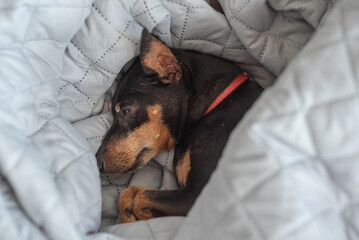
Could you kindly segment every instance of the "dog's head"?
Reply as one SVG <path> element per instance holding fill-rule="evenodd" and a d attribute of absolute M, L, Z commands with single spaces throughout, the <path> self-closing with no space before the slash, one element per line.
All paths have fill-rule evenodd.
<path fill-rule="evenodd" d="M 132 172 L 144 165 L 158 154 L 164 150 L 168 150 L 176 143 L 176 135 L 178 120 L 181 110 L 182 101 L 185 94 L 186 85 L 182 79 L 188 75 L 188 71 L 182 63 L 178 61 L 169 48 L 145 29 L 142 34 L 142 38 L 139 57 L 135 59 L 120 81 L 117 91 L 113 99 L 111 108 L 114 116 L 114 121 L 103 142 L 97 154 L 98 163 L 103 173 L 125 173 Z"/>

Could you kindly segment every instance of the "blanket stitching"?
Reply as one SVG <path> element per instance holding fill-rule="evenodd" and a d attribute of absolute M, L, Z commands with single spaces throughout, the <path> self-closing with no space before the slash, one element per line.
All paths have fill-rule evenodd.
<path fill-rule="evenodd" d="M 295 41 L 281 35 L 273 33 L 269 31 L 269 33 L 270 35 L 279 39 L 283 41 L 285 41 L 291 44 L 292 44 L 292 46 L 298 49 L 301 49 L 303 46 L 303 44 L 301 44 Z M 277 20 L 278 22 L 279 16 L 284 16 L 284 14 L 280 12 L 277 12 L 275 17 L 269 29 L 270 31 L 276 23 Z"/>
<path fill-rule="evenodd" d="M 163 167 L 157 166 L 150 162 L 151 163 L 146 164 L 146 166 L 161 170 L 163 170 Z"/>
<path fill-rule="evenodd" d="M 97 63 L 96 63 L 87 56 L 73 41 L 72 39 L 70 42 L 81 54 L 82 55 L 93 65 L 112 75 L 116 75 L 118 74 L 113 72 L 109 70 L 108 70 L 101 66 Z M 76 82 L 77 83 L 80 81 Z"/>
<path fill-rule="evenodd" d="M 238 50 L 245 51 L 248 49 L 245 47 L 240 47 L 236 48 L 232 47 L 228 47 L 225 49 L 230 50 Z"/>
<path fill-rule="evenodd" d="M 167 166 L 170 154 L 170 150 L 169 152 L 168 150 L 166 160 L 164 167 L 165 168 L 167 169 Z"/>
<path fill-rule="evenodd" d="M 183 40 L 185 30 L 187 22 L 188 16 L 189 16 L 189 12 L 190 8 L 188 6 L 186 9 L 186 14 L 184 20 L 183 26 L 181 32 L 179 41 L 178 46 L 179 49 L 181 49 L 181 47 Z"/>
<path fill-rule="evenodd" d="M 260 34 L 262 34 L 266 31 L 268 30 L 261 31 L 251 26 L 246 23 L 245 23 L 237 17 L 232 18 L 234 19 L 229 19 L 229 22 L 233 22 L 235 20 L 240 23 L 244 26 L 249 30 L 251 30 Z"/>
<path fill-rule="evenodd" d="M 125 29 L 121 32 L 121 34 L 111 46 L 103 53 L 102 54 L 95 62 L 95 63 L 99 63 L 104 57 L 107 53 L 113 49 L 118 42 L 125 34 L 128 28 L 129 27 L 132 20 L 129 20 L 126 25 Z"/>
<path fill-rule="evenodd" d="M 126 25 L 125 28 L 121 34 L 113 44 L 95 61 L 95 63 L 99 63 L 108 52 L 111 51 L 118 42 L 125 34 L 132 20 L 129 20 Z"/>
<path fill-rule="evenodd" d="M 133 18 L 136 18 L 145 14 L 151 10 L 157 9 L 158 8 L 164 5 L 156 4 L 158 5 L 153 6 L 150 8 L 134 15 L 133 14 Z"/>
<path fill-rule="evenodd" d="M 166 33 L 162 33 L 161 31 L 156 28 L 153 28 L 153 30 L 163 36 L 167 36 L 168 35 L 167 31 Z"/>
<path fill-rule="evenodd" d="M 248 1 L 244 3 L 238 10 L 238 11 L 234 12 L 231 10 L 235 8 L 236 7 L 232 7 L 230 4 L 230 2 L 228 2 L 228 8 L 230 11 L 231 15 L 232 15 L 230 19 L 227 20 L 230 21 L 234 18 L 233 17 L 237 16 L 248 6 L 251 1 L 252 0 L 246 0 Z"/>
<path fill-rule="evenodd" d="M 82 91 L 77 87 L 74 85 L 81 83 L 87 75 L 91 66 L 94 66 L 91 64 L 86 68 L 84 76 L 78 81 L 73 82 L 73 83 L 68 80 L 63 79 L 65 78 L 61 78 L 59 79 L 65 82 L 65 84 L 57 90 L 59 96 L 63 90 L 68 86 L 70 85 L 74 86 L 77 91 L 82 94 L 89 99 L 94 106 L 95 104 L 95 103 L 86 93 Z"/>
<path fill-rule="evenodd" d="M 149 221 L 146 221 L 146 224 L 150 231 L 150 233 L 152 237 L 152 238 L 156 240 L 155 234 L 154 233 L 150 225 Z"/>
<path fill-rule="evenodd" d="M 261 31 L 253 27 L 252 27 L 238 18 L 239 17 L 234 17 L 235 21 L 236 20 L 244 26 L 249 30 L 251 30 L 260 34 L 260 35 L 264 34 L 277 38 L 283 42 L 285 42 L 289 43 L 294 47 L 298 49 L 300 49 L 304 46 L 303 45 L 298 43 L 293 40 L 287 38 L 283 36 L 270 32 L 270 29 L 272 29 L 274 22 L 279 14 L 280 13 L 276 13 L 276 16 L 271 25 L 267 30 Z M 231 21 L 233 21 L 233 19 L 228 20 Z"/>
<path fill-rule="evenodd" d="M 94 4 L 93 6 L 98 14 L 100 15 L 102 19 L 112 27 L 114 26 L 105 16 Z M 137 41 L 134 40 L 125 34 L 124 33 L 123 37 L 132 43 L 136 46 L 138 45 Z M 118 32 L 122 32 L 120 31 L 116 29 L 116 33 L 118 31 Z"/>
<path fill-rule="evenodd" d="M 287 38 L 274 33 L 268 32 L 267 34 L 273 37 L 277 38 L 283 42 L 286 42 L 291 44 L 291 45 L 299 50 L 303 48 L 303 45 L 298 43 L 293 40 Z"/>
<path fill-rule="evenodd" d="M 168 151 L 167 154 L 165 165 L 163 166 L 161 170 L 162 170 L 161 181 L 161 183 L 159 189 L 161 189 L 164 185 L 164 171 L 167 170 L 167 166 L 170 154 L 170 151 Z M 166 187 L 165 190 L 167 190 Z"/>
<path fill-rule="evenodd" d="M 66 87 L 70 85 L 74 87 L 74 89 L 78 91 L 78 92 L 86 97 L 92 104 L 94 106 L 96 105 L 95 101 L 78 87 L 74 85 L 76 84 L 74 82 L 74 84 L 70 82 L 69 81 L 62 78 L 59 78 L 60 80 L 65 82 L 66 84 L 58 90 L 58 95 L 62 94 L 61 93 L 65 88 Z"/>
<path fill-rule="evenodd" d="M 149 16 L 154 24 L 155 25 L 157 25 L 157 23 L 151 13 L 148 7 L 147 1 L 145 0 L 143 1 L 146 9 L 146 14 L 147 12 Z"/>
<path fill-rule="evenodd" d="M 45 124 L 42 124 L 40 128 L 39 128 L 35 131 L 27 136 L 27 138 L 31 139 L 32 138 L 41 132 L 42 132 L 42 131 L 49 123 L 49 121 L 47 120 L 43 123 Z"/>
<path fill-rule="evenodd" d="M 170 32 L 179 42 L 180 37 L 175 34 L 175 32 L 173 32 L 170 28 Z"/>
<path fill-rule="evenodd" d="M 278 12 L 273 20 L 271 25 L 269 29 L 267 30 L 265 36 L 266 34 L 266 38 L 265 40 L 263 49 L 261 53 L 258 58 L 258 61 L 261 62 L 262 62 L 263 58 L 264 55 L 268 45 L 269 39 L 269 34 L 273 26 L 279 15 Z"/>
<path fill-rule="evenodd" d="M 110 180 L 108 175 L 106 174 L 104 175 L 108 183 L 107 182 L 107 186 L 112 186 L 112 184 L 111 180 Z M 104 185 L 106 184 L 102 184 L 100 185 Z M 102 174 L 102 176 L 103 176 L 103 175 Z"/>
<path fill-rule="evenodd" d="M 266 34 L 264 44 L 263 51 L 262 49 L 260 56 L 259 54 L 258 61 L 261 62 L 262 62 L 263 58 L 264 55 L 269 41 L 269 36 L 270 35 Z"/>
<path fill-rule="evenodd" d="M 182 40 L 185 41 L 202 41 L 210 43 L 217 45 L 221 47 L 223 47 L 223 45 L 215 42 L 212 40 L 207 39 L 203 39 L 189 38 L 189 39 L 187 38 Z M 228 47 L 225 49 L 241 50 L 247 50 L 244 46 L 243 47 L 235 48 Z"/>
<path fill-rule="evenodd" d="M 119 195 L 120 195 L 123 189 L 121 190 L 120 191 L 120 186 L 124 188 L 126 185 L 127 184 L 119 184 L 111 181 L 108 175 L 106 174 L 105 176 L 108 181 L 109 185 L 108 183 L 108 186 L 112 186 L 114 185 Z"/>
<path fill-rule="evenodd" d="M 103 123 L 105 125 L 107 132 L 109 129 L 109 127 L 106 122 L 103 116 L 101 114 L 100 119 Z"/>
<path fill-rule="evenodd" d="M 45 119 L 44 125 L 43 123 L 42 126 L 32 133 L 27 136 L 28 138 L 32 138 L 36 135 L 40 133 L 49 123 L 49 120 L 51 120 L 55 118 L 59 117 L 59 115 L 56 115 L 48 119 L 43 115 L 40 113 L 38 113 L 39 116 Z"/>
<path fill-rule="evenodd" d="M 103 134 L 102 136 L 97 135 L 99 136 L 96 136 L 88 137 L 87 136 L 86 141 L 95 140 L 104 138 Z"/>
<path fill-rule="evenodd" d="M 230 32 L 231 33 L 229 33 L 224 46 L 223 47 L 221 52 L 220 57 L 223 58 L 224 53 L 226 50 L 230 40 L 230 38 L 233 32 L 233 29 L 231 29 Z"/>
<path fill-rule="evenodd" d="M 104 15 L 98 8 L 95 4 L 94 2 L 92 5 L 92 6 L 101 17 L 110 25 L 112 25 L 112 24 Z"/>
<path fill-rule="evenodd" d="M 171 0 L 164 0 L 167 1 L 169 3 L 173 3 L 187 8 L 198 9 L 212 9 L 212 8 L 208 6 L 204 7 L 205 6 L 195 6 L 184 4 Z"/>
<path fill-rule="evenodd" d="M 107 53 L 111 51 L 117 43 L 125 34 L 125 33 L 129 26 L 131 22 L 131 20 L 129 20 L 124 30 L 112 45 L 100 55 L 100 57 L 93 63 L 97 64 L 105 57 Z M 74 82 L 77 84 L 83 82 L 83 81 L 87 75 L 92 64 L 90 63 L 83 76 L 80 81 Z M 58 93 L 59 95 L 67 86 L 71 85 L 76 86 L 68 81 L 64 81 L 68 83 L 59 88 Z M 87 97 L 92 103 L 95 107 L 96 103 L 93 100 L 89 98 L 85 92 L 79 91 L 81 93 Z"/>

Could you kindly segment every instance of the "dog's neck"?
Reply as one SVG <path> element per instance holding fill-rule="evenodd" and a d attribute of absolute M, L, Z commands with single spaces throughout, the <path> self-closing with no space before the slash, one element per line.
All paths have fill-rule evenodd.
<path fill-rule="evenodd" d="M 190 83 L 187 79 L 186 86 L 190 86 L 190 87 L 187 99 L 183 104 L 187 104 L 183 108 L 186 113 L 181 113 L 186 115 L 186 128 L 189 128 L 199 121 L 209 106 L 224 89 L 243 71 L 240 67 L 230 62 L 226 62 L 220 63 L 213 58 L 213 62 L 211 59 L 206 59 L 206 64 L 201 63 L 203 56 L 188 53 L 192 55 L 188 58 L 185 53 L 178 56 L 186 66 L 186 67 L 191 77 Z"/>

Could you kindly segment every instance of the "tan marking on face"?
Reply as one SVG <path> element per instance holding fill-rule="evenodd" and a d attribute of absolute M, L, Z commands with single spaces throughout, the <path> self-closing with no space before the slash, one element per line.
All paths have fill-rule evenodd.
<path fill-rule="evenodd" d="M 188 148 L 187 151 L 185 153 L 183 158 L 179 160 L 179 161 L 176 167 L 176 174 L 178 181 L 179 182 L 181 186 L 186 186 L 188 178 L 188 175 L 191 168 L 190 150 Z"/>
<path fill-rule="evenodd" d="M 117 103 L 115 106 L 115 111 L 118 113 L 120 110 L 120 103 Z"/>
<path fill-rule="evenodd" d="M 109 104 L 109 108 L 112 109 L 112 101 L 110 101 Z"/>
<path fill-rule="evenodd" d="M 105 171 L 108 173 L 122 173 L 132 167 L 139 153 L 145 148 L 148 148 L 141 155 L 140 165 L 136 169 L 140 168 L 157 155 L 165 150 L 169 150 L 175 143 L 175 139 L 173 138 L 167 125 L 162 122 L 162 109 L 160 105 L 156 105 L 147 107 L 147 112 L 150 120 L 137 128 L 132 132 L 128 134 L 126 138 L 117 138 L 116 136 L 112 136 L 106 146 L 106 151 L 104 154 Z M 158 112 L 155 114 L 152 112 Z"/>

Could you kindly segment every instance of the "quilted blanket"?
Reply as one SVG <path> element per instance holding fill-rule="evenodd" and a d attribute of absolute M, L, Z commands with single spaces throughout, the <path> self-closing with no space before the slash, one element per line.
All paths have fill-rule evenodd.
<path fill-rule="evenodd" d="M 359 239 L 359 45 L 359 2 L 355 0 L 290 0 L 219 0 L 220 9 L 216 10 L 205 0 L 114 0 L 110 1 L 92 0 L 1 0 L 0 8 L 0 239 L 94 239 L 98 240 L 135 239 L 274 239 L 321 239 L 330 240 Z M 173 150 L 164 152 L 135 174 L 100 176 L 94 156 L 113 120 L 107 104 L 117 85 L 116 76 L 126 62 L 138 54 L 141 32 L 144 27 L 150 30 L 168 45 L 180 49 L 194 49 L 235 61 L 250 72 L 254 80 L 266 88 L 262 95 L 234 130 L 216 170 L 187 217 L 166 217 L 126 224 L 119 224 L 116 201 L 121 191 L 132 184 L 162 189 L 176 189 L 172 168 Z"/>

